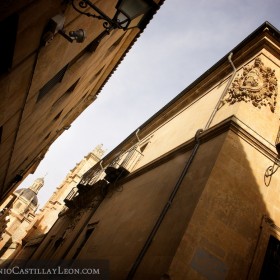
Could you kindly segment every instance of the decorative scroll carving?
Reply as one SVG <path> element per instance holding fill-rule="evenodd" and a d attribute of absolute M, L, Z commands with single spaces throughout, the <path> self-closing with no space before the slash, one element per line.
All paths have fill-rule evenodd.
<path fill-rule="evenodd" d="M 277 92 L 277 79 L 275 75 L 275 70 L 273 70 L 269 67 L 265 67 L 263 63 L 260 58 L 256 58 L 253 64 L 243 67 L 243 74 L 237 75 L 228 91 L 229 96 L 224 100 L 230 104 L 233 104 L 240 101 L 251 102 L 256 107 L 261 108 L 261 106 L 269 106 L 271 111 L 273 112 L 275 111 Z"/>

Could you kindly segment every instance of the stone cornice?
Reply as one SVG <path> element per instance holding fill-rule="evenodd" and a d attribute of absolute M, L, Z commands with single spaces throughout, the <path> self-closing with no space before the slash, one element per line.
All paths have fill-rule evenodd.
<path fill-rule="evenodd" d="M 237 135 L 273 162 L 274 162 L 277 156 L 274 146 L 270 143 L 263 139 L 259 139 L 260 137 L 252 130 L 237 118 L 235 116 L 231 116 L 218 124 L 205 131 L 201 133 L 199 138 L 201 144 L 207 143 L 209 141 L 224 133 L 231 131 Z M 149 163 L 145 165 L 118 182 L 119 184 L 123 184 L 139 176 L 144 173 L 157 167 L 166 162 L 176 157 L 181 154 L 185 153 L 191 150 L 195 145 L 195 138 L 193 137 L 184 143 L 163 155 Z"/>
<path fill-rule="evenodd" d="M 139 136 L 142 140 L 164 123 L 175 115 L 181 110 L 192 104 L 196 100 L 204 95 L 208 91 L 223 80 L 228 79 L 232 72 L 232 67 L 228 60 L 228 54 L 233 53 L 232 59 L 234 64 L 237 69 L 241 67 L 247 61 L 258 55 L 261 50 L 265 49 L 273 53 L 276 57 L 280 58 L 280 34 L 277 29 L 267 22 L 266 22 L 247 37 L 214 65 L 179 94 L 172 100 L 139 127 Z M 121 149 L 125 150 L 138 142 L 134 131 L 118 146 L 109 153 L 104 159 L 103 163 L 107 162 L 107 159 L 112 158 Z"/>
<path fill-rule="evenodd" d="M 256 149 L 261 153 L 272 161 L 274 161 L 277 157 L 275 146 L 270 143 L 257 134 L 238 119 L 234 116 L 232 118 L 232 123 L 230 129 L 232 131 Z"/>

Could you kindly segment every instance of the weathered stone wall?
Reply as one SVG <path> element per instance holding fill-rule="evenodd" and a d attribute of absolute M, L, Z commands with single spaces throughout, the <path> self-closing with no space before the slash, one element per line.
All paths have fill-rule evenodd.
<path fill-rule="evenodd" d="M 267 214 L 276 224 L 280 224 L 279 206 L 279 180 L 274 176 L 268 188 L 264 182 L 264 175 L 266 170 L 272 163 L 270 159 L 259 151 L 248 142 L 239 137 L 231 131 L 226 138 L 198 204 L 175 255 L 169 270 L 172 279 L 215 279 L 246 279 L 251 272 L 255 251 L 258 245 L 258 237 L 261 231 L 262 217 Z M 262 267 L 262 262 L 258 264 L 258 269 Z"/>

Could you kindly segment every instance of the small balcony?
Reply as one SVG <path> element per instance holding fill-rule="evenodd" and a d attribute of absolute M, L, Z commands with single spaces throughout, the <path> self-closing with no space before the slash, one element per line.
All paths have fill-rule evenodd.
<path fill-rule="evenodd" d="M 98 180 L 103 179 L 103 178 L 105 174 L 103 170 L 103 168 L 101 168 L 100 164 L 97 163 L 85 173 L 84 174 L 79 184 L 85 186 L 90 185 L 90 186 L 97 182 Z"/>
<path fill-rule="evenodd" d="M 107 167 L 103 168 L 101 164 L 97 163 L 84 174 L 80 182 L 77 186 L 79 193 L 84 193 L 96 185 L 96 183 L 104 179 L 110 183 L 114 183 L 118 180 L 126 176 L 131 172 L 132 172 L 135 167 L 139 161 L 143 156 L 143 155 L 139 150 L 137 146 L 133 146 L 132 148 L 127 151 L 120 153 Z"/>
<path fill-rule="evenodd" d="M 125 169 L 126 168 L 121 167 L 117 168 L 110 166 L 106 168 L 105 173 L 106 173 L 105 180 L 111 183 L 114 183 L 120 179 L 128 175 L 130 172 Z"/>
<path fill-rule="evenodd" d="M 74 187 L 69 193 L 64 200 L 66 206 L 69 208 L 73 207 L 73 200 L 77 195 L 78 197 L 78 188 L 76 187 Z"/>
<path fill-rule="evenodd" d="M 135 147 L 134 145 L 134 147 L 122 153 L 112 161 L 112 163 L 108 166 L 112 167 L 119 168 L 121 167 L 127 170 L 129 173 L 133 171 L 134 168 L 141 159 L 143 156 L 143 154 L 138 150 L 137 146 Z"/>

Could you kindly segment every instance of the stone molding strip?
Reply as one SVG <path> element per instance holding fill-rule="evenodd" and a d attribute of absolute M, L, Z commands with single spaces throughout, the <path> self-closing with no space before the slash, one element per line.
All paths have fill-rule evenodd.
<path fill-rule="evenodd" d="M 249 127 L 247 126 L 235 116 L 233 114 L 232 116 L 205 131 L 200 134 L 200 140 L 202 145 L 222 134 L 231 131 L 237 135 L 273 162 L 274 162 L 277 157 L 277 153 L 275 151 L 275 147 L 270 143 L 261 137 Z M 181 154 L 191 151 L 191 150 L 195 144 L 195 138 L 193 137 L 182 144 L 147 164 L 137 170 L 133 172 L 123 179 L 119 181 L 119 184 L 123 184 L 139 176 L 148 171 L 153 169 L 166 162 L 167 162 Z"/>

